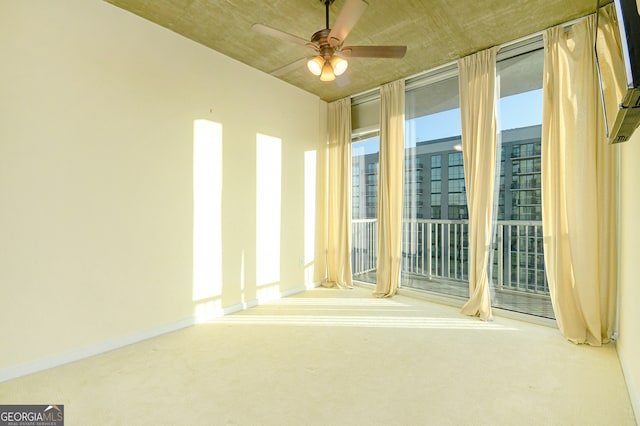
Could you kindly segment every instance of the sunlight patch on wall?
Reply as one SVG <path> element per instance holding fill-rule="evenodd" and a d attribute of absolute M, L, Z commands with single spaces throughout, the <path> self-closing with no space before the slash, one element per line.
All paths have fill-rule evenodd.
<path fill-rule="evenodd" d="M 304 152 L 304 257 L 305 287 L 309 289 L 314 287 L 314 265 L 315 243 L 316 198 L 316 160 L 317 152 L 314 150 Z"/>
<path fill-rule="evenodd" d="M 316 194 L 316 150 L 304 152 L 304 162 L 305 166 L 304 171 L 304 220 L 304 263 L 307 264 L 314 260 L 315 234 Z"/>
<path fill-rule="evenodd" d="M 281 139 L 260 134 L 257 134 L 256 145 L 256 267 L 256 285 L 261 286 L 280 282 L 280 244 L 281 214 L 282 146 Z"/>
<path fill-rule="evenodd" d="M 304 278 L 305 288 L 308 290 L 314 289 L 316 287 L 314 279 L 315 273 L 315 265 L 314 263 L 310 263 L 304 266 Z"/>
<path fill-rule="evenodd" d="M 193 231 L 193 286 L 192 297 L 194 301 L 205 299 L 218 296 L 222 293 L 222 243 L 221 220 L 222 178 L 222 125 L 208 120 L 194 120 L 193 169 L 194 222 Z"/>

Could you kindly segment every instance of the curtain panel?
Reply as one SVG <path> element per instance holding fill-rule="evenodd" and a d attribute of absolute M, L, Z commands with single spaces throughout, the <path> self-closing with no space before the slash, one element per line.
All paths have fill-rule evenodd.
<path fill-rule="evenodd" d="M 400 283 L 402 252 L 402 216 L 404 180 L 404 132 L 405 84 L 403 79 L 382 86 L 381 91 L 380 124 L 380 146 L 378 200 L 378 245 L 377 278 L 374 296 L 379 297 L 391 297 L 396 293 Z"/>
<path fill-rule="evenodd" d="M 499 48 L 495 47 L 458 60 L 462 133 L 463 158 L 469 220 L 469 299 L 462 309 L 463 314 L 479 317 L 485 321 L 492 318 L 488 267 L 491 249 L 493 204 L 496 158 L 496 55 Z"/>
<path fill-rule="evenodd" d="M 319 164 L 319 182 L 326 182 L 326 188 L 319 184 L 318 211 L 318 219 L 316 245 L 316 258 L 315 281 L 326 287 L 352 288 L 351 248 L 351 103 L 349 98 L 328 103 L 328 144 L 326 148 L 326 160 Z M 326 171 L 326 177 L 320 176 Z M 318 158 L 324 158 L 323 154 Z"/>
<path fill-rule="evenodd" d="M 594 47 L 596 32 L 594 15 L 574 25 L 567 31 L 561 27 L 554 27 L 544 33 L 545 55 L 543 95 L 542 152 L 542 197 L 545 264 L 552 302 L 558 326 L 565 337 L 575 343 L 585 343 L 598 346 L 609 341 L 613 331 L 616 293 L 615 162 L 615 147 L 608 145 L 605 136 L 604 120 Z M 610 115 L 617 111 L 616 100 L 623 90 L 621 78 L 624 74 L 614 10 L 609 6 L 601 10 L 598 37 L 598 54 L 601 58 L 604 99 Z"/>

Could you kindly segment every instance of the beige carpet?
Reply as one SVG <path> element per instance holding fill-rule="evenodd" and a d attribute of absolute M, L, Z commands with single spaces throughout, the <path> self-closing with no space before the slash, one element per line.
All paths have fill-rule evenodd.
<path fill-rule="evenodd" d="M 199 325 L 78 362 L 0 384 L 0 403 L 64 403 L 67 425 L 635 425 L 634 418 L 614 346 L 594 348 L 567 343 L 555 329 L 502 318 L 487 323 L 462 316 L 457 309 L 401 296 L 387 300 L 373 299 L 366 289 L 343 290 L 317 289 L 205 324 Z"/>

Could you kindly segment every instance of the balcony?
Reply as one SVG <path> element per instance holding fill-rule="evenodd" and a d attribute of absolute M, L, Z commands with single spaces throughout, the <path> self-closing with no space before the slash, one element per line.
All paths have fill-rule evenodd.
<path fill-rule="evenodd" d="M 492 280 L 492 305 L 495 307 L 548 318 L 554 318 L 544 267 L 542 248 L 542 226 L 540 221 L 498 221 L 496 225 L 490 273 Z M 403 242 L 401 286 L 466 298 L 468 297 L 468 221 L 420 219 L 403 222 Z M 377 219 L 353 220 L 352 237 L 352 270 L 354 279 L 369 282 L 375 282 L 377 255 Z"/>

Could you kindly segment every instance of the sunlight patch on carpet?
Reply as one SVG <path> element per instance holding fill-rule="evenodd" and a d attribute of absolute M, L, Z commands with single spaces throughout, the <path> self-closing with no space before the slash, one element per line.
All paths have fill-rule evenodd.
<path fill-rule="evenodd" d="M 305 315 L 233 315 L 216 319 L 210 323 L 218 324 L 283 325 L 314 326 L 345 327 L 386 328 L 429 329 L 464 330 L 511 331 L 517 331 L 517 328 L 473 319 L 415 317 L 363 316 L 327 316 Z"/>

